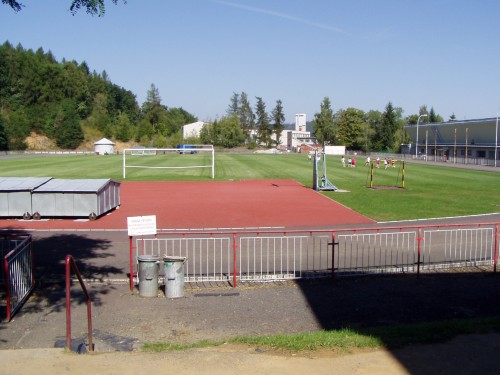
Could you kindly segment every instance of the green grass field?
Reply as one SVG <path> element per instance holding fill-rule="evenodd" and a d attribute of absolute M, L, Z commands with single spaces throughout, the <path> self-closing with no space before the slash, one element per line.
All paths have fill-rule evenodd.
<path fill-rule="evenodd" d="M 479 214 L 500 212 L 500 195 L 499 191 L 500 173 L 488 172 L 406 163 L 406 189 L 380 190 L 369 189 L 369 168 L 359 162 L 356 168 L 341 168 L 340 157 L 327 157 L 327 178 L 339 188 L 349 192 L 324 192 L 325 195 L 377 221 L 385 221 Z M 122 181 L 122 156 L 118 155 L 98 156 L 94 155 L 56 155 L 32 157 L 6 158 L 1 160 L 0 176 L 19 177 L 87 178 L 110 178 Z M 215 153 L 215 180 L 222 181 L 248 179 L 293 179 L 306 186 L 312 186 L 312 162 L 307 160 L 306 156 L 298 154 L 255 154 Z M 126 181 L 211 181 L 211 169 L 150 169 L 128 168 Z M 157 165 L 177 167 L 188 165 L 210 165 L 210 157 L 204 154 L 188 155 L 171 154 L 166 156 L 136 156 L 129 161 L 136 164 L 153 166 Z M 401 169 L 399 163 L 396 168 L 380 169 L 376 170 L 375 183 L 381 185 L 396 185 L 401 183 Z"/>

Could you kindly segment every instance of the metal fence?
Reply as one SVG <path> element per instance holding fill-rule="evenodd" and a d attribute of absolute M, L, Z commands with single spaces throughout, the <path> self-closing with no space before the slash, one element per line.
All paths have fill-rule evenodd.
<path fill-rule="evenodd" d="M 5 286 L 6 302 L 6 316 L 8 321 L 12 320 L 13 315 L 17 312 L 32 291 L 34 287 L 33 256 L 32 251 L 32 239 L 31 235 L 23 235 L 15 236 L 4 236 L 1 241 L 1 249 L 3 262 L 2 273 L 2 280 Z"/>
<path fill-rule="evenodd" d="M 237 281 L 269 281 L 306 278 L 360 275 L 379 273 L 419 273 L 424 270 L 454 267 L 465 267 L 481 265 L 494 265 L 495 272 L 498 259 L 499 244 L 498 223 L 484 224 L 375 228 L 365 228 L 334 230 L 235 232 L 183 232 L 159 233 L 156 237 L 130 239 L 130 259 L 131 289 L 137 280 L 137 256 L 147 254 L 161 257 L 166 255 L 186 257 L 185 278 L 186 282 L 213 281 L 229 281 L 236 287 Z"/>

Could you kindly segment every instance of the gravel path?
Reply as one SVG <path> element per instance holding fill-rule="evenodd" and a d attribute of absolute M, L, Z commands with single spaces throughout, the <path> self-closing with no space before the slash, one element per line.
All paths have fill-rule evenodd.
<path fill-rule="evenodd" d="M 194 343 L 204 339 L 222 340 L 236 336 L 255 336 L 271 334 L 281 334 L 346 327 L 359 328 L 406 323 L 415 323 L 457 318 L 500 316 L 500 278 L 490 270 L 476 269 L 477 272 L 423 275 L 419 278 L 413 275 L 384 277 L 345 278 L 333 282 L 328 280 L 313 282 L 243 285 L 235 289 L 228 286 L 202 286 L 186 288 L 185 298 L 166 299 L 160 289 L 158 298 L 145 298 L 130 292 L 127 284 L 93 284 L 90 289 L 93 299 L 93 327 L 100 350 L 130 350 L 148 342 Z M 12 321 L 0 325 L 0 349 L 15 348 L 46 348 L 64 345 L 65 333 L 65 298 L 63 285 L 51 285 L 50 288 L 38 289 Z M 85 300 L 75 285 L 73 292 L 72 323 L 72 335 L 76 343 L 85 341 L 87 332 Z"/>

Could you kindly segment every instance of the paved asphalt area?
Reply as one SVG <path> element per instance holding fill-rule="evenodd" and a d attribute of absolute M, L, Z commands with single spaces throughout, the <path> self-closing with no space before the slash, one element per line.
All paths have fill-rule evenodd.
<path fill-rule="evenodd" d="M 41 232 L 33 232 L 36 249 L 35 256 L 37 286 L 35 291 L 11 322 L 3 321 L 0 325 L 0 349 L 43 348 L 63 347 L 65 342 L 66 322 L 64 279 L 64 256 L 73 254 L 84 277 L 94 281 L 88 285 L 92 298 L 92 312 L 95 349 L 102 352 L 135 350 L 146 342 L 193 343 L 204 339 L 221 340 L 240 335 L 247 336 L 299 332 L 346 327 L 357 329 L 376 326 L 434 321 L 457 318 L 472 318 L 500 316 L 500 277 L 489 268 L 470 269 L 466 272 L 425 274 L 418 278 L 413 275 L 349 278 L 308 282 L 291 282 L 271 284 L 240 284 L 237 289 L 225 284 L 186 284 L 185 297 L 176 299 L 166 299 L 161 288 L 157 297 L 149 298 L 139 297 L 137 290 L 130 292 L 127 281 L 128 265 L 128 237 L 125 231 L 59 232 Z M 85 351 L 87 329 L 85 299 L 75 283 L 72 289 L 72 326 L 73 350 Z M 429 222 L 500 222 L 500 214 L 479 217 L 432 220 Z M 5 306 L 1 305 L 1 313 L 5 316 Z M 405 358 L 400 358 L 401 363 L 405 366 Z"/>

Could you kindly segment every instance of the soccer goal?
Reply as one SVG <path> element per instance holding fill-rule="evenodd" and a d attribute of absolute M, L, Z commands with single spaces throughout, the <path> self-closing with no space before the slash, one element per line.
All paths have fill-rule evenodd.
<path fill-rule="evenodd" d="M 123 177 L 125 180 L 127 169 L 131 168 L 148 169 L 185 169 L 206 168 L 211 169 L 211 177 L 213 180 L 215 176 L 214 149 L 212 145 L 187 145 L 183 144 L 175 148 L 136 148 L 123 150 Z"/>
<path fill-rule="evenodd" d="M 386 159 L 382 162 L 383 166 L 382 168 L 379 161 L 371 161 L 369 168 L 369 182 L 368 187 L 372 189 L 405 189 L 405 171 L 406 169 L 405 160 L 390 160 Z"/>

